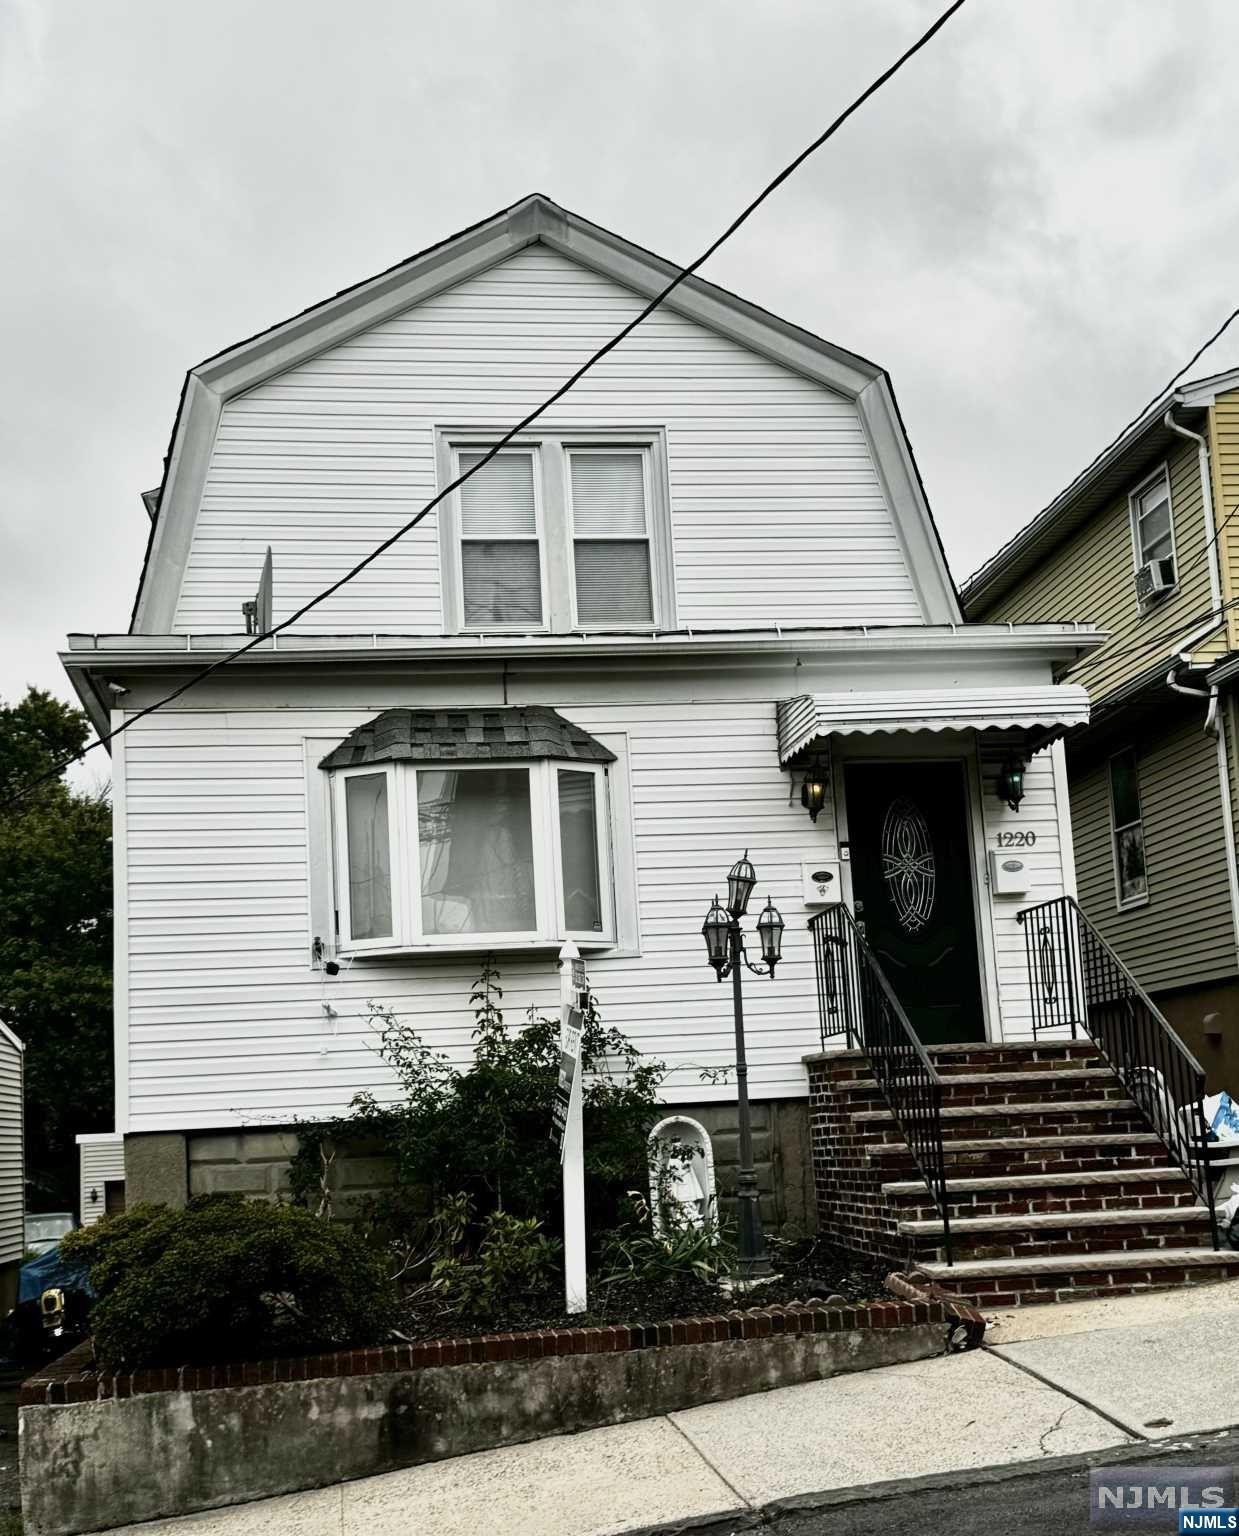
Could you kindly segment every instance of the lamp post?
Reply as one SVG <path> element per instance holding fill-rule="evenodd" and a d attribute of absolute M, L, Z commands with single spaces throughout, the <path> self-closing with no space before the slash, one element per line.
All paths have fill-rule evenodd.
<path fill-rule="evenodd" d="M 725 910 L 716 895 L 702 927 L 708 958 L 720 983 L 729 973 L 732 977 L 739 1121 L 739 1166 L 737 1176 L 739 1270 L 742 1280 L 748 1283 L 769 1277 L 772 1273 L 761 1223 L 756 1175 L 754 1167 L 743 1015 L 742 965 L 755 974 L 772 977 L 780 957 L 784 920 L 769 899 L 756 924 L 764 963 L 759 966 L 748 962 L 740 920 L 746 913 L 750 895 L 756 883 L 756 874 L 746 854 L 733 866 L 728 875 L 728 902 Z"/>

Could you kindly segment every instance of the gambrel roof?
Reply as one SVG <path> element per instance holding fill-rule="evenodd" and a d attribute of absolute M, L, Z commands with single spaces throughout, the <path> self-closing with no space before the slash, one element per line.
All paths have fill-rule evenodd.
<path fill-rule="evenodd" d="M 173 432 L 131 625 L 133 634 L 169 634 L 221 410 L 226 401 L 472 277 L 531 245 L 541 244 L 644 297 L 653 297 L 681 269 L 535 193 L 488 219 L 311 308 L 205 360 L 187 375 Z M 926 623 L 954 623 L 961 619 L 958 601 L 888 377 L 880 367 L 694 275 L 664 301 L 668 308 L 854 401 L 875 460 Z"/>

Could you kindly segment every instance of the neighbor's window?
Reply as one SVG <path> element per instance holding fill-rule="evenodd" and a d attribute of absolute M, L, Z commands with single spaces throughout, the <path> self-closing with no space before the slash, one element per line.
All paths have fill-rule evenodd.
<path fill-rule="evenodd" d="M 1133 494 L 1131 500 L 1132 531 L 1137 568 L 1157 564 L 1160 574 L 1160 588 L 1173 586 L 1176 579 L 1170 493 L 1168 474 L 1164 468 Z"/>
<path fill-rule="evenodd" d="M 483 465 L 487 445 L 480 441 L 446 443 L 441 472 L 455 477 L 481 464 L 452 500 L 442 522 L 445 621 L 449 629 L 547 631 L 648 629 L 673 626 L 670 528 L 661 437 L 555 434 L 509 447 Z"/>
<path fill-rule="evenodd" d="M 1135 750 L 1128 749 L 1111 757 L 1109 765 L 1109 784 L 1117 897 L 1120 906 L 1135 904 L 1148 899 L 1143 826 Z"/>
<path fill-rule="evenodd" d="M 484 763 L 435 768 L 396 763 L 384 767 L 338 771 L 333 776 L 337 848 L 337 900 L 340 941 L 344 948 L 458 947 L 472 936 L 520 943 L 572 938 L 605 943 L 613 939 L 614 927 L 606 806 L 607 779 L 604 767 L 538 761 L 515 766 Z"/>

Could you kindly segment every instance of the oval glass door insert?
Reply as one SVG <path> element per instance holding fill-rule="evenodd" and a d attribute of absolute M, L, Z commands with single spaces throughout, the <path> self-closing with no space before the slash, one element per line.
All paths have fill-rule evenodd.
<path fill-rule="evenodd" d="M 881 842 L 883 872 L 887 893 L 900 926 L 910 935 L 919 932 L 929 920 L 934 904 L 936 877 L 935 857 L 927 823 L 920 809 L 907 797 L 899 797 L 892 801 L 884 817 Z"/>

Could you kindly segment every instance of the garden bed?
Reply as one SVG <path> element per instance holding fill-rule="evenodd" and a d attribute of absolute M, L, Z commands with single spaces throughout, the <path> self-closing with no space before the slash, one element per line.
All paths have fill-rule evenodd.
<path fill-rule="evenodd" d="M 786 1245 L 777 1262 L 780 1271 L 773 1280 L 739 1294 L 713 1281 L 679 1278 L 666 1284 L 630 1283 L 592 1289 L 587 1311 L 568 1315 L 563 1309 L 562 1288 L 510 1303 L 500 1312 L 471 1318 L 447 1307 L 439 1312 L 423 1303 L 401 1320 L 400 1330 L 410 1341 L 535 1330 L 619 1325 L 635 1328 L 731 1311 L 737 1307 L 751 1309 L 835 1299 L 849 1304 L 889 1299 L 885 1279 L 889 1263 L 811 1239 L 794 1246 Z"/>

